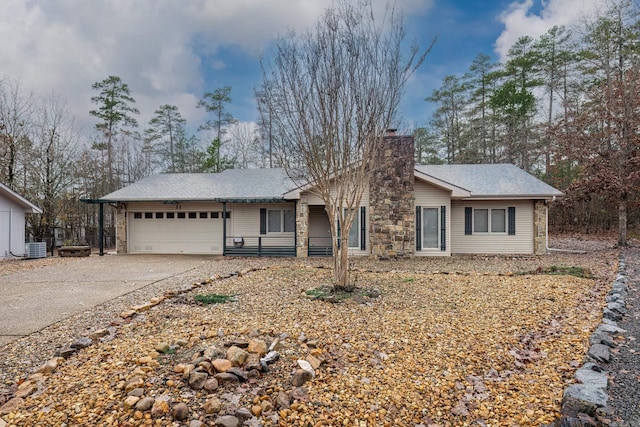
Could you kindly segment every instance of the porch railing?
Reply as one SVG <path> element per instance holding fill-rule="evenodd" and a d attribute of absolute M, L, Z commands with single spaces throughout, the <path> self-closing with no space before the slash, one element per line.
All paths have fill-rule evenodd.
<path fill-rule="evenodd" d="M 332 238 L 325 236 L 319 237 L 309 236 L 308 241 L 308 257 L 321 257 L 325 256 L 328 257 L 333 255 L 332 244 Z"/>
<path fill-rule="evenodd" d="M 291 236 L 279 236 L 261 235 L 259 236 L 243 236 L 227 237 L 225 241 L 224 255 L 229 256 L 259 256 L 282 257 L 296 257 L 295 239 Z"/>

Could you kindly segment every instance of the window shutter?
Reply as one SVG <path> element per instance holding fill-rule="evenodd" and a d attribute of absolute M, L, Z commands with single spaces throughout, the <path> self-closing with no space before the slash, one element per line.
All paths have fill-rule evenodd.
<path fill-rule="evenodd" d="M 336 235 L 337 241 L 337 246 L 339 250 L 341 246 L 341 228 L 340 219 L 338 218 L 336 219 L 337 227 L 337 237 Z"/>
<path fill-rule="evenodd" d="M 422 222 L 421 218 L 422 208 L 421 206 L 416 206 L 416 250 L 419 251 L 421 250 L 422 231 L 421 228 Z"/>
<path fill-rule="evenodd" d="M 514 207 L 509 207 L 508 210 L 508 235 L 515 235 L 516 233 L 516 218 L 515 214 L 516 212 L 516 208 Z"/>
<path fill-rule="evenodd" d="M 360 249 L 362 250 L 366 250 L 366 222 L 365 224 L 366 218 L 366 207 L 362 206 L 360 209 Z"/>
<path fill-rule="evenodd" d="M 446 206 L 442 205 L 440 210 L 442 211 L 440 212 L 441 218 L 441 248 L 440 246 L 441 251 L 446 251 Z"/>
<path fill-rule="evenodd" d="M 473 209 L 470 207 L 465 207 L 465 235 L 472 235 L 472 223 Z"/>
<path fill-rule="evenodd" d="M 267 209 L 265 208 L 260 208 L 260 234 L 267 234 Z"/>

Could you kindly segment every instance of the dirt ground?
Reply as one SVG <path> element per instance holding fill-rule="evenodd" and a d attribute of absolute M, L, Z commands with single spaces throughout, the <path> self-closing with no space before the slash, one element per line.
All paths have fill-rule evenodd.
<path fill-rule="evenodd" d="M 158 298 L 171 289 L 184 290 L 124 320 L 117 315 L 126 306 L 115 303 L 92 310 L 112 317 L 83 315 L 52 326 L 3 349 L 8 361 L 3 362 L 4 399 L 14 398 L 20 384 L 65 340 L 48 341 L 45 336 L 69 331 L 68 343 L 82 331 L 87 337 L 99 330 L 113 328 L 107 335 L 58 364 L 54 372 L 32 380 L 39 385 L 2 418 L 11 426 L 105 425 L 114 426 L 162 425 L 171 426 L 212 425 L 224 415 L 237 416 L 250 412 L 249 425 L 286 426 L 342 425 L 347 426 L 536 426 L 553 420 L 558 414 L 562 392 L 586 354 L 589 333 L 599 323 L 604 296 L 617 268 L 618 254 L 610 241 L 552 240 L 549 246 L 588 251 L 584 254 L 556 252 L 546 256 L 483 256 L 389 262 L 353 261 L 353 276 L 358 287 L 378 290 L 381 296 L 353 298 L 337 305 L 309 298 L 305 292 L 330 281 L 329 260 L 222 260 L 205 264 L 183 281 L 154 289 Z M 211 392 L 192 388 L 176 366 L 188 364 L 202 355 L 201 350 L 254 339 L 279 343 L 280 359 L 264 371 L 242 383 L 224 384 Z M 127 407 L 128 382 L 141 379 L 140 396 L 167 403 L 165 413 Z M 298 360 L 306 359 L 313 354 L 323 361 L 312 379 L 299 388 L 291 384 Z M 234 298 L 227 303 L 204 306 L 195 302 L 195 295 L 226 294 Z M 589 277 L 545 273 L 563 271 L 565 267 L 582 267 Z M 155 351 L 159 343 L 169 343 L 174 350 L 165 354 Z M 173 409 L 185 403 L 188 415 L 183 421 Z M 43 359 L 26 354 L 34 348 L 47 357 Z M 219 410 L 209 412 L 213 398 L 221 402 Z M 224 270 L 245 274 L 220 275 Z M 148 291 L 143 297 L 148 301 L 154 294 Z M 186 291 L 196 281 L 198 286 Z"/>

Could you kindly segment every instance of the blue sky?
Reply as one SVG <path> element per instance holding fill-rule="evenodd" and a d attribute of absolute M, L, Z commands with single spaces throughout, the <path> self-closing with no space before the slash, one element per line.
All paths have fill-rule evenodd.
<path fill-rule="evenodd" d="M 18 80 L 23 90 L 38 96 L 54 93 L 67 101 L 70 112 L 75 116 L 81 132 L 89 135 L 96 121 L 88 114 L 92 92 L 91 84 L 112 75 L 118 75 L 129 85 L 142 115 L 137 119 L 143 127 L 161 104 L 176 104 L 193 128 L 205 120 L 204 111 L 195 108 L 195 104 L 205 91 L 228 85 L 232 87 L 232 103 L 228 109 L 238 120 L 250 122 L 257 118 L 253 90 L 260 80 L 259 53 L 269 47 L 269 41 L 290 29 L 303 30 L 313 25 L 332 0 L 153 0 L 1 0 L 0 5 L 0 55 L 3 59 L 0 77 Z M 580 14 L 589 14 L 603 0 L 397 0 L 395 8 L 404 10 L 409 38 L 415 38 L 423 48 L 437 35 L 438 40 L 426 61 L 409 83 L 401 107 L 405 126 L 418 126 L 428 122 L 431 108 L 424 100 L 446 75 L 464 73 L 477 53 L 487 53 L 499 61 L 514 41 L 522 35 L 538 36 L 554 25 L 570 24 Z M 383 10 L 386 0 L 372 0 L 375 8 Z"/>

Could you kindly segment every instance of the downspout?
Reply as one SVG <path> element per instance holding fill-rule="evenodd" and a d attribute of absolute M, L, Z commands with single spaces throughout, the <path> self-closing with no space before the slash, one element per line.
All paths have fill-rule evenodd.
<path fill-rule="evenodd" d="M 588 253 L 586 251 L 578 250 L 563 249 L 555 248 L 550 248 L 549 245 L 549 221 L 548 208 L 547 206 L 546 213 L 546 251 L 549 252 L 562 252 L 567 253 L 584 254 Z M 552 202 L 556 200 L 556 196 L 553 196 L 552 201 L 551 199 Z"/>

